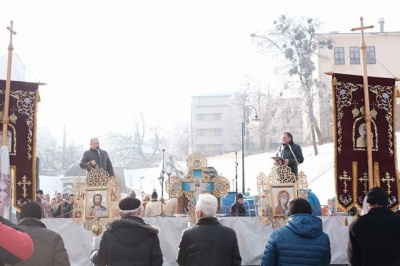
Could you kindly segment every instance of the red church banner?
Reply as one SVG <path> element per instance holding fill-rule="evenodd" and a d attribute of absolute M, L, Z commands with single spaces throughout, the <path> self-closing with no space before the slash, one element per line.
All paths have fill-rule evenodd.
<path fill-rule="evenodd" d="M 346 210 L 356 205 L 362 207 L 363 200 L 368 190 L 368 164 L 366 138 L 365 110 L 363 77 L 334 73 L 332 81 L 334 118 L 335 170 L 336 198 L 339 207 Z M 388 192 L 390 201 L 390 208 L 398 207 L 399 184 L 397 176 L 397 169 L 395 125 L 396 101 L 395 86 L 395 79 L 372 77 L 368 77 L 369 97 L 370 104 L 372 145 L 372 157 L 374 186 L 380 186 Z"/>
<path fill-rule="evenodd" d="M 36 115 L 37 105 L 39 98 L 37 83 L 31 83 L 15 81 L 11 81 L 11 87 L 9 103 L 9 120 L 7 132 L 8 148 L 11 168 L 10 175 L 10 181 L 6 184 L 2 184 L 2 188 L 7 191 L 0 191 L 6 195 L 12 195 L 12 203 L 14 207 L 19 208 L 23 203 L 34 200 L 36 189 L 36 130 L 37 120 Z M 1 116 L 2 118 L 4 105 L 6 81 L 0 79 L 0 90 Z M 4 124 L 0 123 L 2 128 Z M 0 136 L 3 136 L 1 131 Z"/>

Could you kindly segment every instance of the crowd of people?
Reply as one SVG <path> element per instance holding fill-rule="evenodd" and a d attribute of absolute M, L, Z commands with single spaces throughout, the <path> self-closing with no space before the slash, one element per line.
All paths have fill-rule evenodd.
<path fill-rule="evenodd" d="M 145 223 L 141 216 L 151 204 L 151 200 L 145 204 L 139 201 L 134 192 L 119 202 L 121 219 L 109 223 L 105 232 L 93 244 L 93 249 L 90 258 L 95 265 L 163 265 L 163 255 L 158 234 L 158 229 Z M 296 198 L 288 203 L 288 213 L 289 217 L 285 226 L 273 232 L 267 241 L 260 265 L 329 265 L 331 260 L 331 248 L 329 236 L 323 232 L 322 220 L 312 214 L 312 207 L 306 199 Z M 400 215 L 388 209 L 389 201 L 387 192 L 378 186 L 367 192 L 368 213 L 361 215 L 350 224 L 347 252 L 350 265 L 400 265 L 400 246 L 398 242 L 400 235 Z M 62 238 L 58 233 L 48 229 L 41 220 L 44 211 L 42 202 L 28 202 L 21 207 L 18 225 L 13 224 L 0 216 L 0 265 L 70 265 L 69 258 Z M 216 197 L 210 194 L 200 194 L 195 207 L 196 225 L 183 230 L 178 247 L 176 260 L 179 265 L 241 265 L 242 261 L 236 233 L 233 229 L 222 225 L 216 217 L 218 202 Z M 238 195 L 237 199 L 239 206 L 242 197 Z M 65 201 L 65 208 L 72 202 Z M 240 206 L 236 207 L 235 212 L 239 213 Z M 153 199 L 157 199 L 154 192 Z M 161 206 L 158 201 L 156 206 Z M 158 213 L 159 209 L 153 212 Z"/>

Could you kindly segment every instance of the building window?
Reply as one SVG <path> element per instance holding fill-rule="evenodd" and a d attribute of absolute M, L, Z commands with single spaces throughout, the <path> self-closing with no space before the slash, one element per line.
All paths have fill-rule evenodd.
<path fill-rule="evenodd" d="M 204 152 L 205 148 L 205 146 L 203 145 L 197 145 L 197 151 L 200 152 Z"/>
<path fill-rule="evenodd" d="M 375 46 L 367 46 L 366 49 L 366 63 L 369 64 L 376 64 L 376 57 L 375 50 Z"/>
<path fill-rule="evenodd" d="M 334 59 L 335 65 L 343 65 L 345 64 L 345 60 L 344 47 L 335 47 L 334 50 Z"/>
<path fill-rule="evenodd" d="M 205 116 L 203 115 L 205 114 L 197 114 L 197 121 L 204 121 Z"/>
<path fill-rule="evenodd" d="M 220 121 L 222 118 L 222 114 L 220 113 L 216 113 L 215 115 L 215 119 L 216 121 Z"/>
<path fill-rule="evenodd" d="M 204 136 L 205 134 L 205 129 L 197 129 L 197 135 L 200 136 Z"/>
<path fill-rule="evenodd" d="M 220 152 L 224 150 L 223 147 L 225 146 L 222 144 L 216 144 L 215 147 L 215 151 L 216 151 Z"/>
<path fill-rule="evenodd" d="M 215 136 L 221 136 L 222 134 L 222 129 L 215 129 Z"/>
<path fill-rule="evenodd" d="M 358 47 L 350 47 L 350 64 L 360 64 L 360 48 Z"/>

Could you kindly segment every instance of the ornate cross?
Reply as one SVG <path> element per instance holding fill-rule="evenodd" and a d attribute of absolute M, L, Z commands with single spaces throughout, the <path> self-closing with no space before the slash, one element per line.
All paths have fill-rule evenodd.
<path fill-rule="evenodd" d="M 344 186 L 343 192 L 346 193 L 347 193 L 348 189 L 347 191 L 347 185 L 346 181 L 350 181 L 352 178 L 349 176 L 348 176 L 346 171 L 343 171 L 343 176 L 342 174 L 339 178 L 342 182 L 343 180 Z"/>
<path fill-rule="evenodd" d="M 27 197 L 28 196 L 27 191 L 27 187 L 26 189 L 27 184 L 29 187 L 32 183 L 31 181 L 27 181 L 27 177 L 24 175 L 22 178 L 22 183 L 20 180 L 17 184 L 18 186 L 22 186 L 23 188 L 23 192 L 22 196 L 25 197 Z"/>
<path fill-rule="evenodd" d="M 392 177 L 390 175 L 388 172 L 386 172 L 385 177 L 381 179 L 384 183 L 387 183 L 388 189 L 387 191 L 389 195 L 391 192 L 391 185 L 390 183 L 395 181 L 396 180 Z"/>
<path fill-rule="evenodd" d="M 12 40 L 12 36 L 15 35 L 16 35 L 16 31 L 13 30 L 13 21 L 10 21 L 10 26 L 6 29 L 10 31 L 10 38 L 9 49 L 12 49 L 13 47 Z"/>
<path fill-rule="evenodd" d="M 364 187 L 364 191 L 363 191 L 365 195 L 367 194 L 368 190 L 368 184 L 367 182 L 369 181 L 368 177 L 368 173 L 366 172 L 364 172 L 363 176 L 358 179 L 359 181 L 363 183 Z"/>

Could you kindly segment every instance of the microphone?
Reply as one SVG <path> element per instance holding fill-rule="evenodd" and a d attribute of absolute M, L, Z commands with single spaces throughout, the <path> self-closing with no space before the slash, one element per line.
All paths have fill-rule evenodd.
<path fill-rule="evenodd" d="M 101 148 L 97 147 L 98 155 L 101 156 L 100 149 Z"/>

